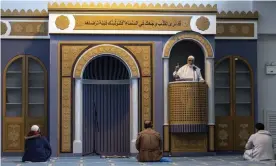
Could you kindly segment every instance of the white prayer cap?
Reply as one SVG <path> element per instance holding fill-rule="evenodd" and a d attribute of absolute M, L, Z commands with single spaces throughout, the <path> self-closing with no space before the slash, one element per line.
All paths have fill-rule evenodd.
<path fill-rule="evenodd" d="M 190 55 L 188 58 L 188 60 L 194 60 L 195 59 L 194 56 Z"/>
<path fill-rule="evenodd" d="M 39 130 L 39 126 L 35 125 L 34 124 L 31 128 L 31 131 L 33 131 L 37 132 Z"/>

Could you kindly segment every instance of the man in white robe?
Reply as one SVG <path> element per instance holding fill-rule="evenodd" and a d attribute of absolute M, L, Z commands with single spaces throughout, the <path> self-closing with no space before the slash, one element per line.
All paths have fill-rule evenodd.
<path fill-rule="evenodd" d="M 265 130 L 264 129 L 264 125 L 261 123 L 257 123 L 255 126 L 257 132 L 256 133 L 251 135 L 248 141 L 245 146 L 246 151 L 245 152 L 243 158 L 244 156 L 244 159 L 252 161 L 256 161 L 273 160 L 274 158 L 274 147 L 272 137 L 270 132 Z"/>
<path fill-rule="evenodd" d="M 203 82 L 205 80 L 202 77 L 200 70 L 201 69 L 194 65 L 194 60 L 196 59 L 192 56 L 189 56 L 187 60 L 187 64 L 179 68 L 179 65 L 177 65 L 173 74 L 173 76 L 176 80 L 197 81 Z"/>

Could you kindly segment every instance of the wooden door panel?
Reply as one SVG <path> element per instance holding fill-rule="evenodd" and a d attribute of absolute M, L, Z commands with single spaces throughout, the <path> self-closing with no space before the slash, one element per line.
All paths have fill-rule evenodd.
<path fill-rule="evenodd" d="M 47 129 L 47 73 L 46 69 L 40 60 L 32 56 L 20 55 L 13 58 L 6 66 L 3 77 L 3 137 L 2 135 L 3 152 L 24 152 L 24 147 L 25 137 L 28 133 L 32 125 L 35 124 L 39 125 L 41 129 L 43 135 L 46 135 Z M 40 110 L 40 114 L 32 114 L 33 112 L 36 113 Z"/>
<path fill-rule="evenodd" d="M 28 79 L 26 83 L 27 90 L 26 91 L 26 115 L 25 119 L 26 129 L 26 134 L 29 132 L 32 125 L 38 125 L 42 134 L 46 136 L 47 134 L 47 73 L 46 69 L 43 64 L 40 60 L 32 56 L 28 56 L 27 58 L 26 65 L 26 75 Z"/>
<path fill-rule="evenodd" d="M 253 71 L 246 59 L 243 58 L 238 56 L 233 57 L 235 60 L 233 64 L 233 85 L 234 89 L 233 96 L 233 104 L 234 117 L 233 115 L 234 121 L 234 150 L 237 151 L 244 151 L 245 145 L 250 135 L 254 133 L 254 102 L 253 79 Z"/>
<path fill-rule="evenodd" d="M 217 151 L 229 151 L 233 150 L 233 121 L 231 117 L 216 117 L 216 121 L 215 136 L 215 146 Z"/>
<path fill-rule="evenodd" d="M 244 151 L 245 147 L 245 145 L 247 141 L 250 136 L 250 135 L 254 133 L 254 121 L 253 117 L 248 117 L 244 116 L 246 117 L 235 117 L 234 126 L 234 150 L 237 151 Z"/>
<path fill-rule="evenodd" d="M 23 152 L 24 150 L 24 121 L 20 118 L 16 119 L 15 119 L 8 121 L 5 120 L 3 130 L 4 128 L 3 134 L 4 132 L 3 145 L 3 151 L 8 152 Z"/>
<path fill-rule="evenodd" d="M 25 80 L 24 73 L 25 66 L 24 56 L 20 55 L 10 60 L 6 66 L 4 70 L 3 79 L 3 115 L 2 113 L 3 119 L 3 133 L 2 138 L 3 152 L 22 152 L 24 149 L 24 114 L 25 110 L 24 103 L 24 78 Z"/>
<path fill-rule="evenodd" d="M 229 80 L 224 79 L 224 81 L 222 81 L 223 74 L 215 75 L 217 82 L 215 82 L 217 92 L 227 92 L 223 89 L 229 88 L 230 92 L 229 101 L 223 100 L 222 96 L 227 96 L 227 94 L 217 95 L 216 98 L 216 103 L 223 103 L 220 105 L 216 104 L 216 144 L 216 150 L 231 151 L 243 151 L 248 138 L 254 131 L 254 106 L 253 75 L 253 71 L 246 59 L 238 56 L 234 56 L 230 55 L 230 56 L 224 58 L 218 62 L 216 66 L 215 73 L 227 73 L 229 70 Z M 224 105 L 229 102 L 229 109 Z M 226 64 L 226 58 L 229 63 L 230 64 Z M 223 84 L 219 84 L 221 80 Z M 231 110 L 229 114 L 228 110 Z"/>

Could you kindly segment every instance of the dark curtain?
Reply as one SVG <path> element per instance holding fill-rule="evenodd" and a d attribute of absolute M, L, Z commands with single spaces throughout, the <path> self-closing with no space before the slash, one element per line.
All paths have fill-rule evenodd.
<path fill-rule="evenodd" d="M 86 68 L 84 73 L 83 78 L 87 80 L 92 80 L 87 84 L 83 84 L 83 153 L 86 154 L 92 153 L 94 150 L 102 155 L 128 155 L 130 152 L 130 103 L 130 88 L 129 82 L 121 83 L 116 84 L 116 80 L 129 80 L 129 74 L 127 68 L 120 60 L 113 57 L 103 56 L 90 62 Z M 99 84 L 100 79 L 103 84 Z M 97 80 L 94 84 L 93 80 Z"/>
<path fill-rule="evenodd" d="M 101 56 L 91 61 L 87 66 L 85 70 L 83 75 L 83 79 L 87 79 L 106 80 L 120 80 L 129 79 L 129 75 L 128 71 L 126 67 L 121 60 L 110 56 Z"/>

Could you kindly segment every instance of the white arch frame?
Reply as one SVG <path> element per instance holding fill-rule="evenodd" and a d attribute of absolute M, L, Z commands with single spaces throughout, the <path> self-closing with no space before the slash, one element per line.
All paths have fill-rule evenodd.
<path fill-rule="evenodd" d="M 208 125 L 212 126 L 215 125 L 215 113 L 214 92 L 214 52 L 212 47 L 211 46 L 212 56 L 210 57 L 208 56 L 208 52 L 205 46 L 200 41 L 193 38 L 188 37 L 180 40 L 175 41 L 171 47 L 169 52 L 169 56 L 170 54 L 172 49 L 177 43 L 185 40 L 192 41 L 199 45 L 202 49 L 204 53 L 205 59 L 205 80 L 208 86 Z M 170 56 L 166 57 L 165 54 L 165 50 L 170 41 L 171 40 L 175 38 L 177 36 L 185 35 L 185 31 L 184 33 L 180 33 L 173 36 L 168 40 L 164 46 L 163 55 L 162 54 L 163 62 L 163 74 L 164 72 L 163 78 L 164 88 L 163 86 L 164 92 L 164 126 L 168 126 L 169 125 L 168 106 L 168 95 L 169 75 L 169 60 Z M 211 45 L 207 39 L 203 36 L 201 36 L 204 40 L 208 42 L 209 45 Z M 201 35 L 196 33 L 195 33 L 197 35 Z"/>
<path fill-rule="evenodd" d="M 120 56 L 112 53 L 107 52 L 98 54 L 99 55 L 94 56 L 86 62 L 82 69 L 80 78 L 74 76 L 75 80 L 75 111 L 74 109 L 75 117 L 75 122 L 74 124 L 75 128 L 75 132 L 73 144 L 73 153 L 76 154 L 81 154 L 83 151 L 83 145 L 82 147 L 83 141 L 82 142 L 83 138 L 82 139 L 83 131 L 82 125 L 83 115 L 82 94 L 82 86 L 83 84 L 82 77 L 86 67 L 91 61 L 105 54 L 106 57 L 106 55 L 111 56 L 117 58 L 119 58 L 126 66 L 129 72 L 131 84 L 130 85 L 130 126 L 131 124 L 130 131 L 130 153 L 137 153 L 136 147 L 135 146 L 136 138 L 138 134 L 138 94 L 139 96 L 138 89 L 138 80 L 140 77 L 140 73 L 137 62 L 135 60 L 127 51 L 115 45 L 104 44 L 102 45 L 96 46 L 89 49 L 81 55 L 78 61 L 92 49 L 103 46 L 110 46 L 115 47 L 121 49 L 121 51 L 123 51 L 127 52 L 128 56 L 133 59 L 138 70 L 138 75 L 135 77 L 128 63 L 123 60 Z M 74 72 L 75 74 L 77 64 L 74 68 Z"/>

